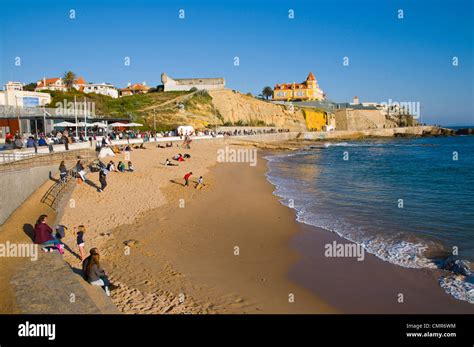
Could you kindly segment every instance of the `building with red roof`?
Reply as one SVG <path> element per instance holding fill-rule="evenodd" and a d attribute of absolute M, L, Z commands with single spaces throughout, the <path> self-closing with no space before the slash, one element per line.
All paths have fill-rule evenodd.
<path fill-rule="evenodd" d="M 306 80 L 300 83 L 286 83 L 276 84 L 273 91 L 273 100 L 284 101 L 289 101 L 296 100 L 294 101 L 307 100 L 325 100 L 326 96 L 319 86 L 314 74 L 310 72 Z"/>

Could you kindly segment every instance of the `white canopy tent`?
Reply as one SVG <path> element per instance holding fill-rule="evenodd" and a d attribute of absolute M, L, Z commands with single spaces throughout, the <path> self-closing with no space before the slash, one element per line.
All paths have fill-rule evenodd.
<path fill-rule="evenodd" d="M 191 126 L 179 126 L 177 129 L 178 136 L 179 135 L 190 135 L 194 134 L 195 131 L 193 127 Z"/>
<path fill-rule="evenodd" d="M 132 127 L 138 127 L 143 126 L 143 124 L 137 123 L 128 123 L 127 126 Z"/>
<path fill-rule="evenodd" d="M 107 124 L 99 122 L 95 122 L 88 125 L 93 126 L 95 126 L 103 128 L 106 128 L 107 126 Z"/>
<path fill-rule="evenodd" d="M 62 122 L 61 122 L 53 124 L 54 127 L 75 127 L 76 125 L 76 123 L 66 122 L 68 121 L 64 121 Z"/>
<path fill-rule="evenodd" d="M 116 123 L 112 123 L 107 126 L 111 127 L 126 127 L 129 125 L 125 123 L 115 122 Z"/>

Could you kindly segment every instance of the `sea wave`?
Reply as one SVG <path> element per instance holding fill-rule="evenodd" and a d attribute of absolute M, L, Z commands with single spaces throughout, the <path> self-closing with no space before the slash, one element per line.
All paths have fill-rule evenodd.
<path fill-rule="evenodd" d="M 290 156 L 304 155 L 315 152 L 306 150 L 284 155 L 271 156 L 265 157 L 269 162 L 266 178 L 275 188 L 273 194 L 279 197 L 282 204 L 288 207 L 295 209 L 297 221 L 333 232 L 345 239 L 360 245 L 369 253 L 384 261 L 407 268 L 420 268 L 435 269 L 439 268 L 447 251 L 441 243 L 432 239 L 417 235 L 402 233 L 382 233 L 375 230 L 363 230 L 368 226 L 358 225 L 351 220 L 346 221 L 342 216 L 335 216 L 318 208 L 317 196 L 306 190 L 305 181 L 301 182 L 291 175 L 292 170 L 298 170 L 297 166 L 288 171 L 289 166 L 284 162 Z M 440 278 L 439 283 L 447 293 L 458 299 L 474 303 L 474 282 L 463 280 L 461 276 L 455 276 L 452 272 L 450 276 Z M 332 146 L 351 146 L 356 145 L 345 142 L 327 143 L 326 148 Z M 384 144 L 360 144 L 356 146 L 376 146 Z M 290 165 L 298 165 L 296 162 Z"/>
<path fill-rule="evenodd" d="M 469 302 L 469 303 L 474 304 L 474 278 L 471 276 L 466 278 L 463 276 L 444 276 L 439 279 L 439 283 L 441 287 L 445 290 L 445 292 L 451 295 L 457 299 Z"/>

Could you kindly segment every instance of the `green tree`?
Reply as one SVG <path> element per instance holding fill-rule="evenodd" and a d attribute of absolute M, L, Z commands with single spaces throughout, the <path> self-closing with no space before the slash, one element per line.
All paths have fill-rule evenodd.
<path fill-rule="evenodd" d="M 68 90 L 71 90 L 75 80 L 76 80 L 76 75 L 75 73 L 71 71 L 68 71 L 63 74 L 63 78 L 62 76 L 65 85 Z"/>
<path fill-rule="evenodd" d="M 26 91 L 34 91 L 37 85 L 37 84 L 33 82 L 28 84 L 27 84 L 23 86 L 23 90 Z"/>
<path fill-rule="evenodd" d="M 273 89 L 271 87 L 267 86 L 263 88 L 262 92 L 263 98 L 264 96 L 267 101 L 273 94 Z"/>

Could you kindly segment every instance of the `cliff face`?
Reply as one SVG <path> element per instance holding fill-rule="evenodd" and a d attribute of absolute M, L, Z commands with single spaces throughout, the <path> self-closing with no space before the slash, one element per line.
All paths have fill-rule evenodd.
<path fill-rule="evenodd" d="M 302 110 L 296 108 L 288 109 L 284 106 L 273 104 L 227 89 L 204 92 L 196 92 L 169 99 L 164 103 L 148 105 L 136 112 L 144 117 L 141 121 L 145 123 L 152 129 L 156 123 L 162 129 L 173 129 L 177 126 L 185 124 L 200 129 L 210 126 L 233 125 L 264 126 L 273 126 L 289 129 L 293 131 L 306 131 L 305 117 Z"/>
<path fill-rule="evenodd" d="M 212 98 L 212 102 L 214 106 L 223 119 L 223 123 L 227 122 L 236 123 L 240 121 L 247 124 L 255 123 L 259 121 L 267 125 L 273 125 L 277 127 L 286 128 L 296 131 L 305 131 L 306 127 L 303 112 L 299 109 L 287 109 L 286 107 L 259 100 L 253 97 L 229 90 L 224 89 L 209 92 Z"/>

